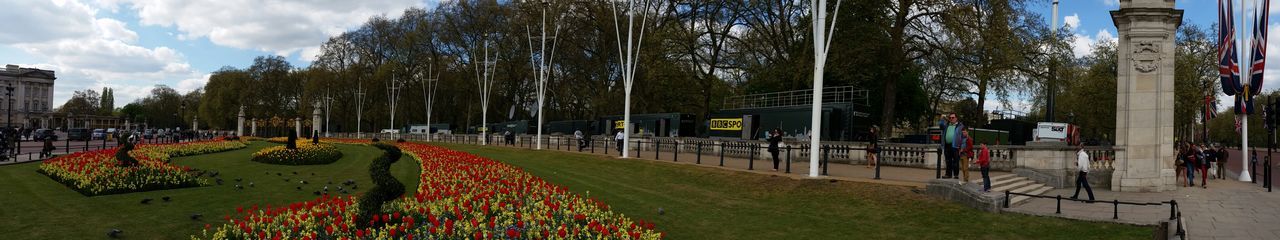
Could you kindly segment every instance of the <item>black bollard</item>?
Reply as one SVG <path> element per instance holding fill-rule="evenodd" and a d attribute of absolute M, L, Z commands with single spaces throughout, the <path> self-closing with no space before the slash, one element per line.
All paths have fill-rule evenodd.
<path fill-rule="evenodd" d="M 697 142 L 696 149 L 696 164 L 699 164 L 700 166 L 701 161 L 702 143 L 703 142 Z"/>
<path fill-rule="evenodd" d="M 1113 202 L 1113 219 L 1118 219 L 1118 206 L 1119 204 L 1118 199 L 1114 199 Z"/>
<path fill-rule="evenodd" d="M 654 147 L 655 156 L 655 160 L 660 160 L 660 150 L 661 142 L 656 139 L 653 141 L 655 148 Z"/>
<path fill-rule="evenodd" d="M 881 171 L 880 164 L 882 160 L 881 155 L 879 151 L 877 151 L 875 155 L 876 156 L 875 169 L 875 175 L 874 179 L 881 179 Z"/>
<path fill-rule="evenodd" d="M 679 147 L 679 142 L 677 141 L 678 142 L 674 142 L 675 146 L 673 149 L 673 162 L 678 162 L 678 156 L 680 148 Z"/>
<path fill-rule="evenodd" d="M 1062 198 L 1061 195 L 1057 195 L 1056 198 L 1056 209 L 1055 214 L 1061 214 L 1061 202 Z"/>
<path fill-rule="evenodd" d="M 786 148 L 787 153 L 786 160 L 786 168 L 785 173 L 791 173 L 791 146 L 788 145 Z"/>
<path fill-rule="evenodd" d="M 724 160 L 725 142 L 721 142 L 720 145 L 720 151 L 719 149 L 720 159 L 719 166 L 724 166 Z"/>
<path fill-rule="evenodd" d="M 754 157 L 757 150 L 758 145 L 754 144 L 752 144 L 750 148 L 749 157 L 749 166 L 748 170 L 754 170 Z"/>

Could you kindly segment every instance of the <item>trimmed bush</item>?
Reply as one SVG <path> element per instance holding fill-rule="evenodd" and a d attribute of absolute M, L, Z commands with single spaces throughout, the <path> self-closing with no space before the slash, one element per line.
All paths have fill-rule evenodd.
<path fill-rule="evenodd" d="M 366 228 L 370 226 L 372 216 L 382 214 L 382 206 L 386 203 L 401 197 L 404 193 L 404 187 L 390 172 L 390 167 L 401 158 L 402 154 L 400 149 L 393 145 L 382 143 L 374 143 L 373 146 L 383 150 L 385 152 L 371 164 L 369 171 L 375 187 L 366 193 L 360 198 L 357 206 L 358 210 L 356 222 L 358 228 Z"/>
<path fill-rule="evenodd" d="M 333 163 L 341 158 L 342 154 L 335 146 L 328 144 L 295 144 L 297 149 L 290 149 L 285 146 L 277 146 L 263 149 L 253 154 L 252 161 L 270 164 L 289 165 L 313 165 Z"/>

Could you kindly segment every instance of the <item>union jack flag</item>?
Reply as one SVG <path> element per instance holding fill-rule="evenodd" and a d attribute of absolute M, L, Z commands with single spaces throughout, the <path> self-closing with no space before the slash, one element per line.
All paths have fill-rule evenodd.
<path fill-rule="evenodd" d="M 1219 69 L 1221 88 L 1224 93 L 1228 95 L 1234 95 L 1241 90 L 1239 67 L 1237 61 L 1237 53 L 1235 41 L 1235 33 L 1231 0 L 1227 1 L 1225 7 L 1222 0 L 1219 0 L 1218 4 L 1219 10 L 1218 14 L 1220 23 L 1218 34 L 1218 49 Z"/>
<path fill-rule="evenodd" d="M 1203 112 L 1203 117 L 1206 122 L 1209 120 L 1217 117 L 1217 113 L 1218 111 L 1216 101 L 1212 95 L 1207 95 L 1209 96 L 1205 96 L 1204 104 L 1205 104 Z"/>
<path fill-rule="evenodd" d="M 1255 9 L 1258 19 L 1255 20 L 1254 37 L 1252 40 L 1252 48 L 1250 72 L 1249 78 L 1250 78 L 1248 89 L 1246 90 L 1247 98 L 1251 96 L 1255 96 L 1260 93 L 1263 85 L 1263 74 L 1265 67 L 1268 25 L 1269 5 L 1269 0 L 1264 0 L 1261 11 Z"/>

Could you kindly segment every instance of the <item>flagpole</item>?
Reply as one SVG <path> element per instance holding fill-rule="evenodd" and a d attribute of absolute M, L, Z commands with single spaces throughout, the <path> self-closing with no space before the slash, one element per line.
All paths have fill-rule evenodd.
<path fill-rule="evenodd" d="M 1242 154 L 1242 170 L 1239 177 L 1239 181 L 1250 182 L 1251 180 L 1248 171 L 1248 165 L 1243 163 L 1246 163 L 1249 158 L 1248 143 L 1248 117 L 1247 110 L 1241 120 L 1241 131 L 1242 145 L 1241 150 Z M 1243 84 L 1245 84 L 1244 93 L 1245 98 L 1240 105 L 1247 106 L 1251 97 L 1249 92 L 1253 86 L 1248 86 L 1252 81 L 1252 61 L 1247 62 L 1241 61 L 1242 71 L 1244 76 L 1241 79 Z M 1243 20 L 1246 14 L 1244 11 L 1245 5 L 1241 5 L 1241 22 L 1246 28 L 1241 28 L 1241 34 L 1248 37 L 1248 43 L 1252 43 L 1255 34 L 1249 34 L 1246 29 L 1251 31 L 1255 29 L 1248 27 L 1248 23 Z M 1252 48 L 1252 44 L 1244 44 L 1243 47 L 1245 48 L 1240 57 L 1244 60 L 1247 53 L 1251 59 L 1253 55 Z M 1257 16 L 1258 6 L 1253 6 L 1254 15 L 1251 19 L 1257 20 Z M 1251 5 L 1254 1 L 1246 0 L 1241 0 Z M 1259 22 L 1254 22 L 1254 27 L 1258 26 Z M 1242 37 L 1241 41 L 1246 41 Z"/>

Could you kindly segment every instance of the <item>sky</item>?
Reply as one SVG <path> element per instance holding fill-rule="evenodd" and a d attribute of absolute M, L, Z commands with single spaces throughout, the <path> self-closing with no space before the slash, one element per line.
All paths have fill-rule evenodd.
<path fill-rule="evenodd" d="M 1073 33 L 1072 47 L 1074 55 L 1078 57 L 1087 55 L 1097 41 L 1116 41 L 1117 31 L 1110 17 L 1110 11 L 1119 9 L 1119 0 L 1059 0 L 1059 25 L 1068 26 Z M 1202 28 L 1212 25 L 1217 22 L 1218 0 L 1177 0 L 1174 8 L 1184 10 L 1183 22 L 1184 26 L 1193 24 Z M 1263 91 L 1270 91 L 1280 88 L 1280 74 L 1280 64 L 1268 64 L 1264 77 Z M 1280 36 L 1280 24 L 1276 15 L 1280 15 L 1280 1 L 1271 1 L 1268 40 Z M 1032 5 L 1032 10 L 1047 20 L 1052 18 L 1052 9 L 1051 0 L 1044 0 L 1045 3 Z M 1280 48 L 1276 48 L 1279 40 L 1269 40 L 1267 50 L 1267 63 L 1277 63 L 1280 59 Z M 1009 102 L 1013 110 L 1028 111 L 1030 107 L 1024 97 L 1015 97 Z M 1219 94 L 1219 110 L 1226 110 L 1233 104 L 1230 96 Z M 988 101 L 985 105 L 986 110 L 1003 109 L 1007 108 L 998 101 Z M 1241 28 L 1238 9 L 1235 14 L 1237 28 Z M 1236 8 L 1243 4 L 1241 0 L 1233 0 Z M 1252 13 L 1252 6 L 1247 10 Z M 1049 20 L 1045 24 L 1051 24 Z M 988 99 L 993 99 L 993 95 Z"/>
<path fill-rule="evenodd" d="M 155 85 L 163 84 L 185 93 L 203 86 L 211 73 L 224 66 L 246 68 L 256 56 L 282 55 L 295 66 L 308 66 L 318 52 L 319 46 L 329 37 L 357 27 L 370 17 L 381 14 L 396 18 L 406 7 L 434 7 L 438 0 L 157 0 L 0 0 L 0 60 L 0 64 L 13 64 L 57 71 L 53 105 L 62 105 L 76 90 L 114 88 L 118 107 L 146 95 Z M 1073 51 L 1078 57 L 1087 54 L 1096 41 L 1115 41 L 1116 32 L 1108 11 L 1118 9 L 1118 0 L 1060 0 L 1059 25 L 1068 25 L 1074 34 Z M 1205 26 L 1216 21 L 1217 0 L 1178 0 L 1175 8 L 1184 9 L 1184 23 Z M 1051 18 L 1051 5 L 1045 1 L 1031 6 L 1045 21 Z M 1011 104 L 1013 109 L 1025 111 L 1029 109 L 1024 97 L 1015 97 Z M 1268 83 L 1279 78 L 1280 63 L 1268 66 Z M 1007 109 L 998 101 L 987 101 L 986 110 Z M 1269 47 L 1269 61 L 1276 62 L 1280 48 Z M 1273 90 L 1280 84 L 1264 84 L 1264 90 Z M 1280 11 L 1280 0 L 1273 4 L 1272 12 Z M 1273 34 L 1280 25 L 1273 22 L 1270 26 Z"/>
<path fill-rule="evenodd" d="M 395 19 L 408 7 L 432 7 L 439 3 L 433 0 L 116 0 L 0 0 L 0 64 L 12 64 L 56 71 L 53 106 L 61 106 L 75 91 L 90 89 L 98 91 L 107 86 L 114 89 L 117 106 L 122 106 L 147 95 L 154 86 L 163 84 L 184 93 L 202 87 L 211 73 L 225 66 L 247 68 L 257 56 L 280 55 L 296 66 L 308 66 L 318 52 L 319 46 L 330 37 L 358 27 L 372 16 L 384 14 Z"/>

